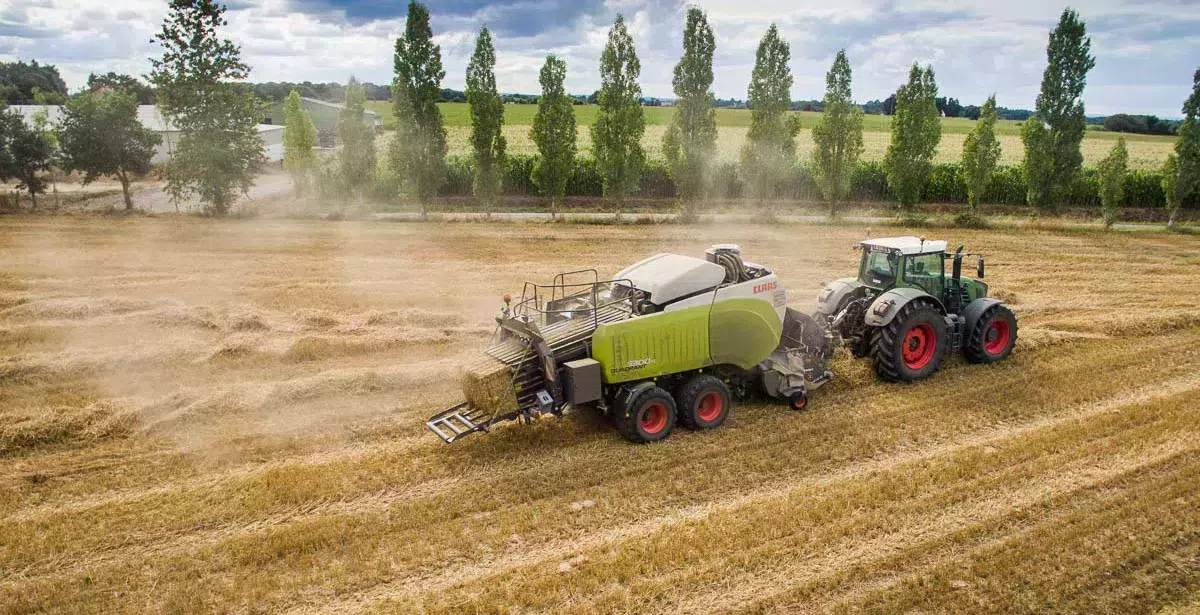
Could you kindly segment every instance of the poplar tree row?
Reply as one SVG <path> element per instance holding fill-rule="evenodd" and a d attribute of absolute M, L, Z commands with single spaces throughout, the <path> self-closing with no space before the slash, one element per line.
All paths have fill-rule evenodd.
<path fill-rule="evenodd" d="M 1082 92 L 1094 63 L 1084 23 L 1068 8 L 1051 34 L 1037 113 L 1021 126 L 1026 157 L 1023 166 L 1030 204 L 1053 211 L 1082 168 L 1080 146 L 1085 130 Z M 405 32 L 395 43 L 393 103 L 398 128 L 387 153 L 387 164 L 401 181 L 402 190 L 425 206 L 446 180 L 446 133 L 438 104 L 444 71 L 439 47 L 433 43 L 427 8 L 416 1 L 410 3 Z M 675 111 L 663 138 L 663 151 L 684 219 L 692 218 L 712 187 L 717 132 L 712 90 L 715 39 L 704 10 L 692 6 L 687 12 L 683 35 L 683 55 L 674 68 Z M 645 128 L 639 81 L 641 65 L 623 17 L 617 15 L 601 56 L 597 119 L 590 131 L 605 198 L 618 204 L 638 189 L 646 158 L 641 143 Z M 799 114 L 790 113 L 792 78 L 789 46 L 773 23 L 760 40 L 748 92 L 751 121 L 741 156 L 741 171 L 749 195 L 761 200 L 776 195 L 795 167 Z M 884 163 L 888 185 L 905 213 L 919 201 L 929 180 L 942 131 L 933 68 L 913 63 L 906 83 L 896 91 L 896 107 Z M 850 60 L 839 50 L 826 77 L 824 111 L 812 129 L 815 145 L 810 168 L 833 218 L 849 193 L 852 174 L 863 151 L 862 110 L 852 101 Z M 495 81 L 495 46 L 486 26 L 480 30 L 466 76 L 466 96 L 470 108 L 475 196 L 489 212 L 501 202 L 506 155 L 504 106 Z M 541 95 L 530 135 L 539 150 L 531 178 L 556 213 L 574 168 L 577 145 L 573 104 L 565 89 L 566 63 L 550 54 L 540 72 Z M 996 103 L 994 95 L 983 104 L 980 118 L 964 143 L 962 158 L 970 215 L 974 215 L 1000 157 L 1000 145 L 995 133 Z M 1199 95 L 1194 93 L 1185 105 L 1179 143 L 1164 169 L 1164 187 L 1172 220 L 1180 202 L 1200 185 L 1200 128 L 1196 119 Z M 1105 219 L 1112 223 L 1129 155 L 1121 139 L 1101 165 Z M 342 161 L 365 171 L 374 159 L 373 144 L 360 162 Z M 356 101 L 350 114 L 361 117 L 361 102 Z"/>

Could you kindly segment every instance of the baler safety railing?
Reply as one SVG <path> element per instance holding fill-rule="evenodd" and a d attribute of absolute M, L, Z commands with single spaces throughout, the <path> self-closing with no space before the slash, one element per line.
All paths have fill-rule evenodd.
<path fill-rule="evenodd" d="M 520 300 L 512 307 L 512 315 L 534 321 L 540 326 L 578 317 L 591 318 L 593 327 L 600 325 L 599 311 L 615 306 L 632 315 L 634 310 L 636 291 L 630 279 L 599 280 L 595 269 L 586 269 L 557 274 L 550 285 L 525 282 Z M 591 274 L 592 282 L 569 282 L 570 276 Z"/>

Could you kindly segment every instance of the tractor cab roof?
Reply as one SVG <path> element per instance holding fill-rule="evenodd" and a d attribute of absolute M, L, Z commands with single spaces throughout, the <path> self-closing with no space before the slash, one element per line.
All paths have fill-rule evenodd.
<path fill-rule="evenodd" d="M 721 266 L 702 259 L 676 254 L 660 253 L 643 260 L 623 270 L 614 276 L 614 280 L 629 280 L 634 287 L 649 294 L 655 303 L 661 304 L 720 285 L 725 277 L 725 269 Z"/>
<path fill-rule="evenodd" d="M 948 243 L 944 240 L 927 240 L 914 236 L 903 236 L 888 238 L 870 239 L 860 242 L 865 247 L 899 251 L 905 255 L 936 253 L 944 253 Z"/>

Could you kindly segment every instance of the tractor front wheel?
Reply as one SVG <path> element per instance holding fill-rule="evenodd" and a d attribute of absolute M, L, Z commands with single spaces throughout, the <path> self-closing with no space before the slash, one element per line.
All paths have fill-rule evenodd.
<path fill-rule="evenodd" d="M 677 414 L 675 401 L 667 391 L 656 386 L 647 389 L 628 401 L 625 408 L 620 408 L 614 418 L 616 429 L 628 440 L 639 443 L 651 442 L 666 438 L 674 427 Z"/>
<path fill-rule="evenodd" d="M 874 328 L 871 339 L 871 356 L 874 369 L 881 379 L 891 382 L 907 382 L 926 378 L 937 370 L 945 353 L 946 341 L 945 321 L 940 313 L 927 301 L 916 300 L 904 306 L 888 325 Z"/>
<path fill-rule="evenodd" d="M 1017 339 L 1017 322 L 1015 316 L 1009 308 L 1002 304 L 997 304 L 987 309 L 981 316 L 971 332 L 964 349 L 965 356 L 971 363 L 991 363 L 999 361 L 1010 355 Z"/>
<path fill-rule="evenodd" d="M 730 409 L 730 393 L 725 383 L 712 375 L 700 374 L 688 380 L 678 391 L 678 419 L 680 424 L 693 429 L 710 429 L 718 427 L 726 420 Z"/>

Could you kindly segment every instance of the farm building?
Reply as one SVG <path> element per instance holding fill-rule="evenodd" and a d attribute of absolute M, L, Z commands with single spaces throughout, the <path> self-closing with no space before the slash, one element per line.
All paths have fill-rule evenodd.
<path fill-rule="evenodd" d="M 322 147 L 332 147 L 337 139 L 340 114 L 345 105 L 306 97 L 301 97 L 301 108 L 309 113 L 317 129 Z M 284 101 L 271 104 L 265 121 L 270 124 L 283 125 L 285 116 L 283 108 Z M 377 134 L 382 131 L 382 121 L 376 112 L 368 110 L 364 112 L 368 121 L 372 123 Z"/>
<path fill-rule="evenodd" d="M 138 105 L 137 116 L 140 123 L 160 135 L 163 139 L 158 146 L 152 159 L 152 163 L 157 164 L 165 163 L 176 148 L 180 133 L 165 120 L 155 105 Z M 264 142 L 264 158 L 275 163 L 283 159 L 283 125 L 258 124 L 257 129 Z M 57 124 L 61 119 L 64 110 L 61 106 L 43 105 L 16 105 L 9 107 L 20 113 L 26 123 L 32 125 L 36 116 L 43 111 L 51 124 Z"/>

